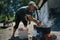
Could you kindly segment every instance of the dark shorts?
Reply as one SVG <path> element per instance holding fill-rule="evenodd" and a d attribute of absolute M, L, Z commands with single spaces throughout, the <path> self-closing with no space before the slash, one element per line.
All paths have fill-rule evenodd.
<path fill-rule="evenodd" d="M 24 15 L 16 15 L 15 18 L 15 24 L 14 28 L 17 29 L 20 22 L 22 21 L 25 27 L 27 26 L 27 21 Z"/>

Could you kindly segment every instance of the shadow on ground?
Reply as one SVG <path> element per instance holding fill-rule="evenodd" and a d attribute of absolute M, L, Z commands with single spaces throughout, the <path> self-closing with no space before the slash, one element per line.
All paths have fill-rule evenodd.
<path fill-rule="evenodd" d="M 9 28 L 9 26 L 0 26 L 0 29 L 5 29 Z"/>
<path fill-rule="evenodd" d="M 1 29 L 5 29 L 9 27 L 1 27 Z"/>
<path fill-rule="evenodd" d="M 29 40 L 27 38 L 25 39 L 20 39 L 18 36 L 13 38 L 7 39 L 10 40 Z"/>

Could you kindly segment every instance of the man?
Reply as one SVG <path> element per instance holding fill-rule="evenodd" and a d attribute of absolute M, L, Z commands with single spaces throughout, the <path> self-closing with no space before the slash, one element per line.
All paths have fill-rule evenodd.
<path fill-rule="evenodd" d="M 24 28 L 21 29 L 26 30 L 27 29 L 27 20 L 29 20 L 29 21 L 33 21 L 38 24 L 39 26 L 41 22 L 40 22 L 32 17 L 32 11 L 34 11 L 37 8 L 35 2 L 32 1 L 30 2 L 29 3 L 28 6 L 27 6 L 24 8 L 24 7 L 21 8 L 16 12 L 16 15 L 15 15 L 15 25 L 13 30 L 13 34 L 12 37 L 14 37 L 17 28 L 18 28 L 19 22 L 22 21 L 24 25 Z M 28 18 L 28 19 L 27 18 Z M 26 20 L 27 19 L 27 20 Z"/>

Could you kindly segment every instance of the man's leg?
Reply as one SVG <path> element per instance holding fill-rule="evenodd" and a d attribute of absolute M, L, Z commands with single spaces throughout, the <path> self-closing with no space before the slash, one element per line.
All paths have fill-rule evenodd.
<path fill-rule="evenodd" d="M 18 27 L 20 20 L 17 19 L 15 22 L 15 27 L 14 25 L 12 37 L 14 37 L 16 30 Z"/>
<path fill-rule="evenodd" d="M 27 20 L 23 19 L 25 20 L 22 20 L 22 21 L 24 25 L 24 29 L 28 29 L 27 26 Z"/>

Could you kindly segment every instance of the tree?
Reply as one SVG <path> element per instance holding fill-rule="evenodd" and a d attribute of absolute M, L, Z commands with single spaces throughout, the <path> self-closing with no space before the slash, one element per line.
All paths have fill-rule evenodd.
<path fill-rule="evenodd" d="M 0 0 L 0 11 L 1 9 L 0 13 L 3 17 L 3 15 L 7 16 L 7 18 L 8 20 L 11 16 L 14 16 L 17 10 L 18 9 L 23 6 L 29 5 L 27 4 L 31 1 L 34 1 L 38 6 L 38 4 L 40 0 Z M 44 1 L 40 8 L 41 8 L 45 1 Z M 9 16 L 10 14 L 10 17 Z"/>

